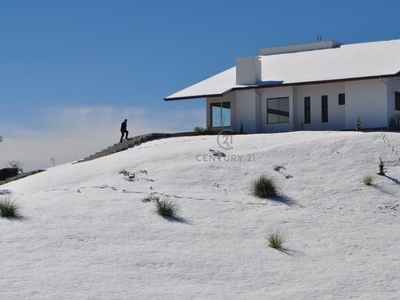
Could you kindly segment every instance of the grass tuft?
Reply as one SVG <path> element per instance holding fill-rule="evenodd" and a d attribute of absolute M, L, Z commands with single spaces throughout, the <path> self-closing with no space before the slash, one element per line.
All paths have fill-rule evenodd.
<path fill-rule="evenodd" d="M 2 199 L 4 200 L 0 200 L 0 217 L 9 218 L 16 218 L 20 216 L 19 213 L 19 206 L 14 202 L 9 199 Z"/>
<path fill-rule="evenodd" d="M 197 134 L 204 134 L 206 135 L 211 133 L 211 128 L 209 127 L 205 127 L 205 128 L 198 126 L 197 125 L 194 129 L 194 132 Z"/>
<path fill-rule="evenodd" d="M 284 239 L 282 235 L 278 232 L 273 233 L 269 234 L 268 239 L 269 243 L 269 247 L 276 249 L 282 249 L 283 247 Z"/>
<path fill-rule="evenodd" d="M 261 175 L 257 180 L 253 182 L 252 191 L 254 196 L 261 198 L 269 198 L 277 196 L 278 192 L 278 189 L 274 181 L 264 175 Z"/>
<path fill-rule="evenodd" d="M 173 203 L 168 197 L 168 199 L 160 201 L 158 201 L 155 203 L 156 207 L 156 210 L 157 214 L 163 217 L 177 217 L 178 207 L 175 203 Z"/>
<path fill-rule="evenodd" d="M 372 175 L 368 174 L 369 175 L 365 175 L 363 179 L 364 184 L 368 186 L 371 186 L 373 182 L 373 178 Z"/>
<path fill-rule="evenodd" d="M 384 163 L 381 158 L 379 158 L 380 160 L 379 167 L 379 171 L 378 175 L 382 176 L 386 176 L 386 171 Z"/>

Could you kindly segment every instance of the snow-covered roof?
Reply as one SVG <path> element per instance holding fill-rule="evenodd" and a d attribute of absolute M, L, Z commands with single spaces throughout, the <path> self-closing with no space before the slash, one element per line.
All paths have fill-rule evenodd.
<path fill-rule="evenodd" d="M 313 83 L 342 80 L 358 79 L 378 77 L 394 76 L 400 73 L 400 40 L 383 41 L 343 45 L 335 48 L 291 53 L 286 53 L 270 55 L 261 55 L 261 75 L 262 81 L 254 85 L 236 85 L 236 66 L 184 89 L 165 98 L 165 100 L 172 100 L 198 98 L 224 95 L 232 90 L 253 87 L 259 87 Z"/>
<path fill-rule="evenodd" d="M 176 93 L 165 98 L 165 100 L 173 100 L 195 98 L 200 98 L 214 96 L 219 96 L 227 93 L 231 91 L 233 87 L 237 85 L 235 84 L 236 78 L 236 66 L 231 68 L 204 80 L 180 91 Z"/>

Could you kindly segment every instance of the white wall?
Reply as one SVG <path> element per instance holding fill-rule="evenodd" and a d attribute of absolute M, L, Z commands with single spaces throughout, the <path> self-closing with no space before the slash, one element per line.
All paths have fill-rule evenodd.
<path fill-rule="evenodd" d="M 241 84 L 254 84 L 260 81 L 261 81 L 261 62 L 260 57 L 256 56 L 255 57 L 251 57 L 237 58 L 236 61 L 236 84 L 240 85 Z"/>
<path fill-rule="evenodd" d="M 262 132 L 262 111 L 261 102 L 262 104 L 261 97 L 263 95 L 256 90 L 254 90 L 256 94 L 256 118 L 257 116 L 256 132 L 258 133 Z"/>
<path fill-rule="evenodd" d="M 231 102 L 231 125 L 229 129 L 239 132 L 241 122 L 246 133 L 268 132 L 284 132 L 296 130 L 354 130 L 356 121 L 360 117 L 363 129 L 386 128 L 394 114 L 394 91 L 400 92 L 400 77 L 390 79 L 377 79 L 327 84 L 307 85 L 303 86 L 240 90 L 221 97 L 207 98 L 207 125 L 210 126 L 210 103 Z M 267 99 L 289 97 L 289 123 L 267 124 Z M 304 97 L 311 97 L 311 124 L 304 124 Z M 328 95 L 328 122 L 322 123 L 321 95 Z M 345 94 L 345 105 L 338 105 L 338 96 L 341 92 Z"/>
<path fill-rule="evenodd" d="M 246 133 L 254 133 L 259 132 L 257 126 L 258 121 L 257 114 L 257 93 L 253 90 L 240 90 L 236 92 L 236 114 L 234 130 L 239 132 L 240 128 L 240 122 L 242 122 L 244 131 Z"/>
<path fill-rule="evenodd" d="M 386 83 L 379 79 L 375 79 L 373 80 L 353 81 L 345 83 L 346 103 L 346 114 L 345 129 L 354 130 L 357 119 L 359 116 L 362 123 L 361 128 L 366 129 L 381 128 L 385 128 L 389 125 L 388 112 L 388 107 L 387 92 L 388 88 Z"/>
<path fill-rule="evenodd" d="M 293 130 L 302 130 L 302 123 L 304 120 L 304 104 L 302 98 L 301 92 L 301 88 L 294 86 L 293 89 Z"/>
<path fill-rule="evenodd" d="M 294 118 L 295 123 L 294 128 L 296 130 L 342 130 L 345 126 L 345 117 L 347 102 L 347 94 L 346 97 L 346 105 L 338 105 L 338 95 L 345 92 L 345 87 L 344 83 L 332 83 L 330 84 L 324 84 L 300 86 L 295 87 Z M 310 97 L 311 107 L 311 124 L 304 124 L 304 97 Z M 328 96 L 328 122 L 322 123 L 322 102 L 321 98 L 324 94 Z"/>

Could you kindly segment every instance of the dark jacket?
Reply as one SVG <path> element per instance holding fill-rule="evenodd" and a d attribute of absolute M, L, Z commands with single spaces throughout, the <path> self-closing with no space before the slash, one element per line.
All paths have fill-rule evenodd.
<path fill-rule="evenodd" d="M 121 130 L 120 128 L 121 132 L 125 132 L 127 129 L 127 121 L 123 121 L 125 122 L 122 122 L 121 126 Z"/>

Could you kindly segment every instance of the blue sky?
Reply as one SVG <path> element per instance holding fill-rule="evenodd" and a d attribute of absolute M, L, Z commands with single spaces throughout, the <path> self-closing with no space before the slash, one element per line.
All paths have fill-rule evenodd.
<path fill-rule="evenodd" d="M 23 162 L 25 170 L 51 167 L 53 156 L 57 164 L 73 161 L 98 151 L 119 141 L 119 125 L 127 117 L 130 136 L 151 132 L 192 131 L 195 126 L 205 126 L 205 100 L 164 102 L 163 98 L 179 90 L 233 66 L 237 57 L 256 55 L 258 48 L 312 42 L 317 41 L 317 35 L 322 35 L 323 40 L 336 40 L 343 43 L 353 43 L 400 38 L 399 21 L 400 1 L 392 0 L 370 1 L 349 0 L 323 1 L 284 1 L 236 1 L 204 0 L 200 1 L 70 0 L 66 1 L 56 0 L 0 0 L 0 104 L 0 134 L 4 139 L 0 146 L 0 168 L 10 160 Z"/>

